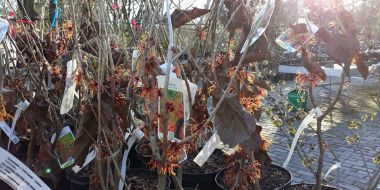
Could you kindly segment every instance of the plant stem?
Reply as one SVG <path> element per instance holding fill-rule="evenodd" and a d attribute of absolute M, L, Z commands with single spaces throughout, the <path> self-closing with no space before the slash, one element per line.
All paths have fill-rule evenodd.
<path fill-rule="evenodd" d="M 338 92 L 333 102 L 329 105 L 327 109 L 322 115 L 322 116 L 317 119 L 317 133 L 319 148 L 319 155 L 318 166 L 316 176 L 316 188 L 317 190 L 321 190 L 322 180 L 322 173 L 324 156 L 325 146 L 324 148 L 324 143 L 322 135 L 322 123 L 325 117 L 331 112 L 332 112 L 335 106 L 339 99 L 340 99 L 344 84 L 345 80 L 345 72 L 342 72 L 340 84 Z M 312 94 L 308 94 L 313 98 L 314 98 Z M 312 93 L 312 90 L 308 90 L 311 91 Z"/>

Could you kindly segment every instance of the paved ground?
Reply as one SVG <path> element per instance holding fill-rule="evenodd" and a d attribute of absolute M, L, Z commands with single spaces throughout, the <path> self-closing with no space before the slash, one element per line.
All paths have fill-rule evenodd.
<path fill-rule="evenodd" d="M 329 150 L 326 152 L 323 173 L 326 173 L 329 167 L 337 162 L 342 163 L 342 167 L 332 172 L 328 178 L 329 184 L 336 186 L 342 189 L 355 190 L 364 189 L 370 178 L 376 171 L 380 169 L 380 166 L 373 163 L 373 156 L 380 153 L 380 113 L 371 121 L 363 122 L 363 127 L 357 131 L 360 136 L 360 141 L 359 145 L 349 145 L 344 138 L 348 135 L 353 135 L 356 131 L 347 129 L 347 122 L 352 119 L 360 119 L 362 115 L 375 111 L 379 111 L 379 106 L 375 104 L 370 95 L 380 91 L 380 85 L 379 76 L 370 78 L 366 83 L 361 79 L 355 77 L 351 79 L 351 83 L 350 90 L 346 89 L 344 94 L 349 96 L 351 100 L 345 98 L 337 103 L 336 108 L 332 113 L 332 117 L 327 116 L 323 124 L 323 136 L 329 145 Z M 274 163 L 282 165 L 286 158 L 289 150 L 288 145 L 291 141 L 287 137 L 291 137 L 285 134 L 278 128 L 271 124 L 267 116 L 263 116 L 261 121 L 264 125 L 264 133 L 272 139 L 273 143 L 270 148 L 269 151 Z M 300 156 L 296 153 L 294 153 L 291 161 L 288 166 L 293 175 L 293 182 L 298 183 L 302 182 L 306 183 L 315 181 L 314 174 L 302 165 Z M 317 145 L 317 138 L 312 130 L 307 129 L 301 137 L 305 137 L 304 143 L 308 148 L 304 149 L 308 155 L 317 159 L 318 151 L 318 147 L 312 150 L 313 144 Z M 317 97 L 317 102 L 321 104 L 322 112 L 326 107 L 330 96 L 334 96 L 334 93 L 327 89 L 320 88 L 314 93 Z M 294 82 L 289 81 L 281 88 L 288 87 L 294 87 Z M 340 79 L 334 78 L 331 82 L 336 82 Z M 330 88 L 337 89 L 338 85 L 334 85 Z M 316 161 L 312 166 L 316 171 Z M 315 122 L 311 126 L 316 127 Z"/>

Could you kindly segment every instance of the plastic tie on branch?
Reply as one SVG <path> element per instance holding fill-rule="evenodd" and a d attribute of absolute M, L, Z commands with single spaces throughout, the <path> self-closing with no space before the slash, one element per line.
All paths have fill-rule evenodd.
<path fill-rule="evenodd" d="M 127 148 L 128 149 L 124 150 L 122 162 L 121 173 L 121 178 L 119 181 L 119 190 L 123 190 L 124 186 L 123 180 L 121 179 L 125 179 L 126 173 L 126 169 L 127 159 L 132 146 L 135 142 L 136 140 L 140 140 L 144 137 L 144 133 L 138 128 L 131 133 L 128 133 L 128 131 L 125 135 L 125 140 L 128 140 L 127 144 Z"/>
<path fill-rule="evenodd" d="M 248 48 L 254 44 L 264 33 L 269 24 L 274 11 L 275 5 L 275 0 L 267 0 L 265 4 L 261 8 L 259 12 L 255 15 L 254 20 L 252 23 L 251 30 L 250 32 L 255 32 L 255 35 L 250 39 L 246 39 L 246 40 L 240 52 L 240 54 L 244 52 L 246 48 Z M 252 30 L 256 29 L 256 31 Z"/>
<path fill-rule="evenodd" d="M 304 119 L 298 128 L 292 142 L 291 146 L 290 151 L 286 160 L 283 164 L 283 167 L 286 168 L 289 163 L 292 156 L 294 152 L 294 150 L 298 141 L 298 139 L 305 128 L 312 122 L 314 118 L 318 118 L 322 116 L 322 113 L 319 107 L 315 107 L 317 108 L 312 109 L 309 113 Z"/>
<path fill-rule="evenodd" d="M 215 132 L 203 148 L 199 153 L 194 159 L 194 162 L 198 164 L 199 166 L 203 166 L 203 165 L 208 159 L 219 145 L 222 143 L 218 134 Z"/>
<path fill-rule="evenodd" d="M 19 139 L 11 129 L 5 121 L 0 121 L 0 127 L 9 138 L 12 142 L 13 144 L 17 144 L 20 140 Z"/>
<path fill-rule="evenodd" d="M 30 104 L 27 100 L 23 100 L 25 101 L 21 101 L 16 105 L 15 106 L 17 109 L 13 118 L 11 128 L 12 133 L 14 132 L 16 125 L 17 122 L 22 112 L 26 110 Z M 11 138 L 8 143 L 8 149 L 6 150 L 9 150 L 10 146 Z"/>
<path fill-rule="evenodd" d="M 7 30 L 8 32 L 9 22 L 7 20 L 0 18 L 0 43 L 4 40 Z"/>
<path fill-rule="evenodd" d="M 328 169 L 328 170 L 325 175 L 323 179 L 326 179 L 332 171 L 333 171 L 338 168 L 341 168 L 341 163 L 339 162 L 334 164 Z"/>

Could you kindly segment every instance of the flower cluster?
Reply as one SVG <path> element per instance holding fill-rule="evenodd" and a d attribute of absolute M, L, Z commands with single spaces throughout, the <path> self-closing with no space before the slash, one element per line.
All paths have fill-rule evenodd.
<path fill-rule="evenodd" d="M 296 78 L 296 82 L 302 86 L 306 85 L 310 85 L 314 87 L 318 86 L 323 79 L 322 78 L 319 74 L 307 74 L 297 73 Z"/>

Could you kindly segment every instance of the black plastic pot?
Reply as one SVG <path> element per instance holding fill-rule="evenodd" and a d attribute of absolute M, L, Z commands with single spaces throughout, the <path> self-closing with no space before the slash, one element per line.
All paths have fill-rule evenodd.
<path fill-rule="evenodd" d="M 87 175 L 79 175 L 75 173 L 70 169 L 66 169 L 65 172 L 65 177 L 70 184 L 70 190 L 88 190 L 89 188 L 89 178 L 91 178 Z M 91 166 L 91 163 L 85 167 L 81 172 L 85 172 L 88 171 Z M 130 166 L 130 162 L 128 158 L 127 163 L 127 170 Z"/>
<path fill-rule="evenodd" d="M 316 185 L 314 184 L 293 184 L 295 185 L 290 185 L 281 189 L 282 190 L 314 190 Z M 322 190 L 340 190 L 340 189 L 326 185 L 322 185 Z"/>
<path fill-rule="evenodd" d="M 69 181 L 70 185 L 70 190 L 88 190 L 89 188 L 89 176 L 81 176 L 76 174 L 72 171 L 68 170 L 65 170 L 65 175 L 67 180 Z"/>
<path fill-rule="evenodd" d="M 133 168 L 128 170 L 127 171 L 127 182 L 128 184 L 128 179 L 129 179 L 136 176 L 137 173 L 143 173 L 144 175 L 148 175 L 157 176 L 157 175 L 156 171 L 148 170 L 150 169 L 137 168 Z M 169 177 L 167 175 L 166 178 L 166 188 L 164 189 L 170 190 L 171 181 Z M 150 184 L 149 183 L 150 187 L 153 187 L 158 184 Z M 133 189 L 133 188 L 134 187 L 130 188 Z"/>
<path fill-rule="evenodd" d="M 290 179 L 285 182 L 281 184 L 276 184 L 274 190 L 281 190 L 285 187 L 289 186 L 291 183 L 292 179 L 292 175 L 290 171 L 280 166 L 273 164 L 269 166 L 269 167 L 275 168 L 282 171 L 287 174 L 286 175 Z M 217 185 L 219 190 L 228 190 L 227 186 L 226 188 L 223 182 L 222 184 L 221 178 L 222 179 L 223 179 L 225 170 L 223 170 L 217 174 L 214 180 Z M 268 189 L 266 188 L 261 186 L 260 184 L 261 189 Z"/>
<path fill-rule="evenodd" d="M 128 156 L 128 160 L 130 161 L 130 167 L 128 168 L 141 168 L 141 163 L 137 155 L 136 149 L 137 143 L 134 143 L 131 148 Z"/>
<path fill-rule="evenodd" d="M 207 173 L 187 173 L 184 168 L 182 180 L 183 180 L 183 187 L 186 188 L 194 188 L 198 186 L 198 188 L 202 190 L 217 189 L 217 185 L 215 182 L 215 178 L 218 173 L 223 170 L 227 168 L 227 167 L 223 166 L 225 167 L 221 168 L 220 169 L 213 172 Z M 217 153 L 221 153 L 219 154 L 223 155 L 222 151 L 218 149 L 217 148 L 213 154 Z M 188 162 L 193 162 L 192 158 L 185 161 Z"/>
<path fill-rule="evenodd" d="M 140 146 L 144 145 L 148 143 L 150 143 L 146 141 L 144 142 L 137 143 L 137 144 L 134 149 L 135 149 L 137 159 L 139 160 L 139 163 L 136 163 L 134 164 L 135 168 L 147 168 L 146 165 L 150 162 L 151 158 L 151 155 L 149 154 L 145 154 L 140 151 Z"/>

